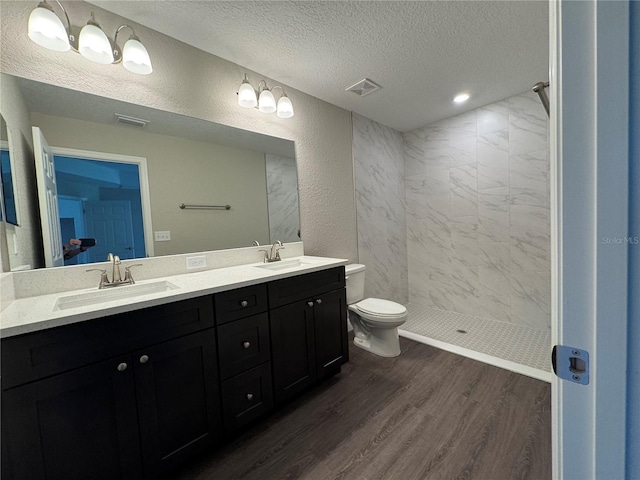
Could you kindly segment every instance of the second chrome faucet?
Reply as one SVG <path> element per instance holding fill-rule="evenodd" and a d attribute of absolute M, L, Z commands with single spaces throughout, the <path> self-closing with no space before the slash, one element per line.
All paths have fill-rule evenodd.
<path fill-rule="evenodd" d="M 265 253 L 264 263 L 268 263 L 282 260 L 281 259 L 280 250 L 285 248 L 280 240 L 278 240 L 272 244 L 270 250 L 259 250 Z"/>
<path fill-rule="evenodd" d="M 92 271 L 97 271 L 101 272 L 101 276 L 99 285 L 99 289 L 124 285 L 133 284 L 135 283 L 130 270 L 133 267 L 140 266 L 143 264 L 134 264 L 126 266 L 124 279 L 122 279 L 120 268 L 121 262 L 120 258 L 116 255 L 116 256 L 109 252 L 107 260 L 112 263 L 112 279 L 109 280 L 106 269 L 101 269 L 99 268 L 86 270 L 87 272 Z"/>

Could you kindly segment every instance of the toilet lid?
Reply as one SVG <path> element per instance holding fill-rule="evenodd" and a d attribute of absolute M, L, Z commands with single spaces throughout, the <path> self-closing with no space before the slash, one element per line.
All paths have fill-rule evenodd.
<path fill-rule="evenodd" d="M 377 316 L 398 316 L 406 313 L 406 308 L 402 305 L 391 301 L 375 298 L 368 298 L 357 303 L 357 308 L 363 312 L 366 313 Z"/>

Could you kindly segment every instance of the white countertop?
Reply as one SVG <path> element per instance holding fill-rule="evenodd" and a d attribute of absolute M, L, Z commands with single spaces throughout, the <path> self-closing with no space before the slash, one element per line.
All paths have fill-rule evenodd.
<path fill-rule="evenodd" d="M 171 290 L 146 294 L 63 310 L 56 310 L 57 299 L 97 291 L 97 286 L 92 288 L 16 299 L 1 313 L 0 324 L 0 337 L 4 338 L 135 310 L 262 283 L 348 264 L 348 260 L 322 257 L 303 256 L 284 259 L 281 265 L 300 259 L 305 265 L 277 270 L 267 270 L 262 263 L 243 265 L 152 279 L 136 282 L 136 285 L 153 284 L 163 280 L 177 287 Z M 129 288 L 129 285 L 100 290 L 104 292 Z"/>

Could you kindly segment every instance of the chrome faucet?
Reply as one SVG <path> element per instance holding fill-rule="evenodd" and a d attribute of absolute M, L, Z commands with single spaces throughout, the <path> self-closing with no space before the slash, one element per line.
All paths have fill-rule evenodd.
<path fill-rule="evenodd" d="M 125 266 L 125 276 L 122 280 L 120 268 L 121 262 L 119 257 L 109 253 L 107 260 L 112 263 L 112 281 L 109 280 L 106 269 L 89 269 L 85 272 L 93 271 L 97 271 L 101 272 L 101 276 L 99 285 L 99 289 L 124 285 L 135 283 L 130 270 L 133 267 L 140 266 L 143 264 L 136 264 Z"/>
<path fill-rule="evenodd" d="M 285 248 L 281 241 L 277 240 L 277 241 L 273 243 L 270 250 L 259 250 L 265 253 L 264 263 L 269 263 L 281 260 L 279 249 L 280 250 Z"/>

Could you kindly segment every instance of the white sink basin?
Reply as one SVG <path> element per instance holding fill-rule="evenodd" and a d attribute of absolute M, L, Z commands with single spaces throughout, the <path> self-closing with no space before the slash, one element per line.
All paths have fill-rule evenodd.
<path fill-rule="evenodd" d="M 179 288 L 175 285 L 166 281 L 158 281 L 158 282 L 110 287 L 104 289 L 73 295 L 58 298 L 56 302 L 53 310 L 56 311 L 88 306 L 150 294 L 165 292 Z"/>
<path fill-rule="evenodd" d="M 283 260 L 265 264 L 254 266 L 257 268 L 273 271 L 277 271 L 302 268 L 308 267 L 316 265 L 316 263 L 308 259 L 303 257 L 304 258 L 296 258 L 288 260 Z"/>

